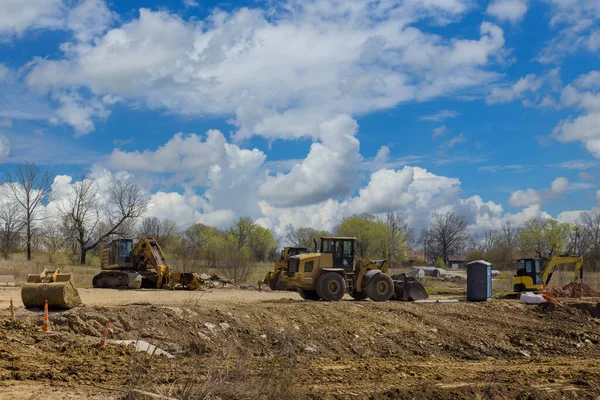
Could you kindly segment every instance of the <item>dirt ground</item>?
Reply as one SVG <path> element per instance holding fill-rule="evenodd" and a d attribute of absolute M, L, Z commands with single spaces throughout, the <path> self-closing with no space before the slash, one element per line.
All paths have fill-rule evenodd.
<path fill-rule="evenodd" d="M 525 306 L 514 300 L 495 300 L 483 303 L 449 303 L 357 302 L 350 300 L 332 303 L 302 301 L 296 293 L 217 289 L 205 292 L 163 291 L 154 290 L 132 291 L 81 289 L 80 294 L 86 306 L 67 311 L 50 313 L 51 333 L 41 331 L 42 312 L 24 310 L 20 305 L 19 288 L 0 289 L 0 399 L 122 399 L 133 388 L 183 399 L 416 399 L 550 399 L 577 398 L 600 399 L 600 318 L 600 306 L 593 304 L 589 309 Z M 174 358 L 138 353 L 112 340 L 130 340 L 142 339 L 170 353 Z M 108 344 L 100 349 L 97 345 L 106 320 L 110 321 L 112 330 Z M 11 296 L 17 307 L 16 322 L 11 322 L 6 311 Z"/>

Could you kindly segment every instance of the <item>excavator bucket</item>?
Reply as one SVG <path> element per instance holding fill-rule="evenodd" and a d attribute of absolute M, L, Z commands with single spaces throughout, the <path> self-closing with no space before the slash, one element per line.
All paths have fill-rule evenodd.
<path fill-rule="evenodd" d="M 53 271 L 45 269 L 40 275 L 29 274 L 27 282 L 23 286 L 21 290 L 21 297 L 25 308 L 43 308 L 47 299 L 49 308 L 68 309 L 78 306 L 82 304 L 79 294 L 74 284 L 72 274 L 63 274 L 59 268 Z"/>
<path fill-rule="evenodd" d="M 392 299 L 403 301 L 410 301 L 423 300 L 429 297 L 423 285 L 413 277 L 408 276 L 405 274 L 400 274 L 392 277 L 395 287 L 395 294 Z"/>

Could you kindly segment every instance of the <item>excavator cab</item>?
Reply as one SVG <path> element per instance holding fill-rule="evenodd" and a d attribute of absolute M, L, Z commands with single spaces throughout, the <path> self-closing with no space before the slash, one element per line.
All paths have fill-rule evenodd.
<path fill-rule="evenodd" d="M 133 239 L 116 239 L 106 244 L 101 253 L 101 265 L 102 269 L 133 268 Z"/>
<path fill-rule="evenodd" d="M 543 288 L 542 283 L 543 261 L 538 258 L 527 258 L 517 260 L 517 269 L 513 281 L 513 290 L 516 292 L 541 290 Z"/>

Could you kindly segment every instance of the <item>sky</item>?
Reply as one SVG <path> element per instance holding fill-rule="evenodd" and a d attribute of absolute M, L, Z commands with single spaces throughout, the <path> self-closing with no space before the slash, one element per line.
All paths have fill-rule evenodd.
<path fill-rule="evenodd" d="M 52 201 L 59 201 L 84 174 L 91 174 L 105 188 L 117 180 L 136 181 L 150 196 L 149 216 L 172 219 L 183 228 L 197 222 L 224 228 L 240 217 L 249 217 L 283 237 L 292 228 L 332 229 L 343 218 L 354 214 L 399 212 L 418 230 L 426 227 L 433 212 L 452 212 L 464 215 L 475 233 L 498 228 L 506 221 L 518 223 L 534 217 L 574 222 L 582 211 L 598 206 L 600 199 L 600 2 L 596 0 L 278 0 L 227 2 L 196 0 L 1 0 L 0 5 L 0 174 L 27 160 L 55 173 Z"/>

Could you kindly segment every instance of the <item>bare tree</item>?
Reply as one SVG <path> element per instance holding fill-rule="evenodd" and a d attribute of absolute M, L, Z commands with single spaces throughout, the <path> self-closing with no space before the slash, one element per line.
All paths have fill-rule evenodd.
<path fill-rule="evenodd" d="M 0 204 L 0 250 L 4 258 L 8 259 L 10 252 L 16 245 L 19 240 L 22 229 L 24 225 L 20 206 L 17 204 L 8 202 Z"/>
<path fill-rule="evenodd" d="M 177 225 L 174 221 L 167 219 L 161 220 L 155 217 L 148 217 L 143 219 L 137 231 L 137 236 L 143 236 L 152 237 L 157 240 L 159 244 L 163 247 L 177 235 L 179 229 Z"/>
<path fill-rule="evenodd" d="M 596 270 L 600 268 L 600 208 L 593 208 L 592 210 L 582 213 L 577 224 L 580 232 L 580 241 L 578 244 L 579 250 L 584 256 L 586 267 Z"/>
<path fill-rule="evenodd" d="M 430 227 L 425 233 L 425 239 L 433 254 L 437 257 L 441 257 L 447 265 L 449 256 L 454 255 L 458 255 L 464 251 L 469 239 L 468 226 L 466 218 L 462 216 L 451 213 L 442 214 L 434 213 Z"/>
<path fill-rule="evenodd" d="M 22 208 L 22 216 L 26 231 L 25 237 L 27 249 L 27 259 L 31 261 L 32 255 L 32 240 L 35 233 L 34 225 L 36 221 L 40 221 L 39 209 L 47 200 L 53 180 L 51 175 L 33 163 L 26 162 L 17 166 L 14 170 L 6 173 L 6 178 L 5 195 Z"/>
<path fill-rule="evenodd" d="M 101 242 L 114 235 L 123 235 L 122 230 L 128 227 L 130 221 L 140 217 L 146 211 L 148 204 L 148 199 L 139 187 L 133 183 L 117 181 L 108 191 L 108 200 L 102 206 L 99 202 L 99 189 L 96 181 L 90 177 L 86 177 L 74 184 L 70 195 L 60 206 L 61 214 L 67 218 L 72 233 L 77 241 L 80 254 L 80 264 L 85 264 L 87 252 L 93 249 Z M 104 216 L 107 228 L 102 233 L 97 234 L 102 215 Z"/>
<path fill-rule="evenodd" d="M 49 262 L 52 263 L 55 261 L 54 257 L 63 247 L 65 243 L 62 234 L 62 230 L 60 224 L 53 218 L 44 220 L 42 228 L 42 243 L 44 248 L 47 253 Z"/>
<path fill-rule="evenodd" d="M 302 227 L 297 229 L 292 229 L 286 234 L 286 239 L 290 246 L 299 247 L 314 248 L 314 239 L 318 239 L 321 237 L 329 236 L 331 234 L 329 232 L 322 230 L 318 230 L 306 227 Z"/>

